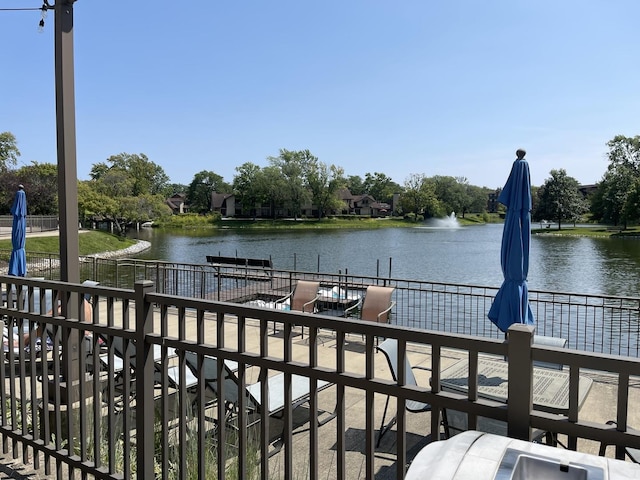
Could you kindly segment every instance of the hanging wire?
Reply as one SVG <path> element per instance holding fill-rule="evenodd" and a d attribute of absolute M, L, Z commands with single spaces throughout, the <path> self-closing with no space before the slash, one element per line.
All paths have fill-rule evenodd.
<path fill-rule="evenodd" d="M 47 11 L 53 7 L 49 5 L 48 0 L 43 0 L 43 4 L 41 8 L 40 7 L 41 13 L 41 18 L 38 25 L 38 30 L 41 34 L 44 30 L 45 24 L 45 20 L 47 15 Z"/>
<path fill-rule="evenodd" d="M 46 15 L 48 10 L 56 7 L 54 5 L 50 5 L 49 0 L 43 0 L 43 5 L 40 7 L 33 7 L 11 8 L 0 8 L 0 11 L 41 11 L 41 18 L 38 24 L 38 31 L 41 32 L 43 31 L 45 24 Z"/>

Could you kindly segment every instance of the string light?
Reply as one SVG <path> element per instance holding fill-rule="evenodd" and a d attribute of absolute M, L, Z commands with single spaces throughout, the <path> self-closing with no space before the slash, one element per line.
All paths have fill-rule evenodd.
<path fill-rule="evenodd" d="M 43 31 L 45 24 L 46 15 L 48 10 L 56 7 L 49 4 L 49 0 L 43 0 L 43 5 L 40 7 L 34 7 L 12 8 L 0 8 L 0 11 L 41 11 L 41 18 L 38 24 L 38 31 L 41 32 Z"/>

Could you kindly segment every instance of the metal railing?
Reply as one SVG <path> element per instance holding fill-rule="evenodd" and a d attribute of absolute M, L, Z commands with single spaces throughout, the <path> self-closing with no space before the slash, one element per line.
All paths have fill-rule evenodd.
<path fill-rule="evenodd" d="M 57 230 L 58 228 L 59 220 L 57 216 L 43 215 L 27 215 L 27 232 L 30 233 L 35 232 Z M 0 215 L 0 234 L 11 234 L 13 219 L 13 215 Z"/>
<path fill-rule="evenodd" d="M 440 413 L 447 408 L 465 413 L 472 429 L 480 416 L 506 422 L 509 436 L 528 440 L 534 427 L 568 437 L 570 447 L 575 448 L 578 438 L 640 449 L 640 434 L 627 430 L 627 416 L 631 410 L 629 390 L 640 374 L 640 360 L 533 345 L 531 329 L 515 327 L 507 341 L 310 314 L 273 310 L 154 292 L 154 283 L 140 280 L 133 290 L 4 277 L 0 281 L 5 300 L 0 307 L 0 315 L 8 326 L 8 346 L 16 339 L 18 348 L 0 352 L 4 367 L 0 372 L 0 436 L 5 453 L 10 443 L 15 457 L 21 452 L 23 462 L 62 478 L 80 472 L 87 478 L 115 479 L 124 478 L 295 478 L 296 464 L 303 457 L 309 478 L 347 478 L 347 471 L 364 466 L 364 477 L 373 479 L 380 466 L 374 442 L 377 428 L 376 395 L 390 396 L 397 412 L 395 457 L 390 466 L 396 469 L 396 478 L 404 478 L 410 430 L 423 436 L 428 432 L 408 425 L 405 407 L 408 400 L 427 402 L 433 407 L 428 426 L 433 441 L 441 438 Z M 478 356 L 486 354 L 508 359 L 509 399 L 507 403 L 480 398 L 477 382 L 471 382 L 467 395 L 441 390 L 444 358 L 454 351 L 467 359 L 470 379 L 477 376 Z M 532 407 L 532 376 L 534 360 L 563 364 L 570 374 L 567 412 L 552 414 Z M 619 393 L 597 413 L 618 420 L 617 428 L 583 418 L 578 403 L 578 377 L 586 370 L 612 373 Z M 377 338 L 397 339 L 399 378 L 404 378 L 405 357 L 424 358 L 431 380 L 415 386 L 391 381 L 374 349 Z M 246 393 L 251 377 L 259 382 L 258 398 L 271 398 L 265 380 L 279 373 L 285 378 L 278 392 L 284 399 L 274 444 L 273 427 L 276 421 L 267 410 L 253 406 Z M 307 441 L 294 445 L 294 403 L 291 385 L 295 376 L 309 379 Z M 60 381 L 67 359 L 64 349 L 73 331 L 91 335 L 79 344 L 79 360 L 71 366 L 81 373 L 80 389 Z M 54 303 L 59 298 L 64 305 L 80 304 L 85 293 L 93 303 L 92 319 L 45 313 L 47 291 Z M 361 429 L 363 459 L 352 465 L 345 431 Z M 187 353 L 198 358 L 197 385 L 188 385 Z M 37 322 L 41 329 L 27 341 L 22 334 L 26 322 Z M 201 366 L 205 356 L 219 361 L 212 377 Z M 336 419 L 323 427 L 316 420 L 333 410 Z M 301 327 L 308 332 L 307 340 L 301 343 L 294 330 Z M 229 374 L 222 362 L 236 362 L 235 373 Z M 330 338 L 334 346 L 325 348 L 322 338 Z M 252 408 L 256 428 L 246 414 Z M 331 388 L 320 390 L 320 382 L 328 382 Z M 52 338 L 47 350 L 47 331 Z M 361 403 L 351 409 L 356 397 Z"/>
<path fill-rule="evenodd" d="M 396 303 L 391 320 L 393 324 L 450 333 L 476 335 L 491 338 L 504 338 L 504 334 L 488 320 L 487 313 L 498 289 L 494 287 L 442 283 L 390 278 L 282 270 L 270 270 L 267 275 L 264 268 L 236 267 L 220 265 L 188 264 L 130 259 L 103 259 L 92 257 L 81 257 L 81 278 L 95 280 L 105 285 L 132 289 L 135 281 L 145 279 L 153 280 L 160 292 L 169 294 L 242 303 L 252 300 L 269 300 L 290 292 L 298 279 L 314 279 L 320 281 L 327 295 L 321 299 L 320 311 L 339 315 L 348 296 L 362 294 L 369 284 L 383 284 L 395 287 L 394 299 Z M 566 338 L 570 348 L 600 353 L 640 356 L 640 297 L 625 297 L 530 290 L 529 295 L 538 334 Z M 29 275 L 59 279 L 57 255 L 29 254 Z"/>

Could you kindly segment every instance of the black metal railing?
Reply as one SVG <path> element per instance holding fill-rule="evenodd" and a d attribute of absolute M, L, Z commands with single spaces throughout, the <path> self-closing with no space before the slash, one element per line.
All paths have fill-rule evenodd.
<path fill-rule="evenodd" d="M 257 300 L 268 301 L 291 292 L 298 279 L 314 279 L 321 282 L 324 293 L 320 303 L 320 312 L 339 315 L 348 299 L 363 293 L 367 285 L 389 285 L 395 287 L 394 298 L 396 302 L 390 321 L 396 325 L 460 334 L 476 335 L 491 338 L 504 338 L 504 334 L 488 320 L 487 313 L 497 292 L 497 287 L 441 283 L 391 278 L 282 270 L 222 265 L 189 264 L 131 259 L 105 259 L 93 257 L 81 257 L 81 278 L 99 281 L 103 285 L 131 289 L 136 281 L 144 279 L 153 280 L 159 292 L 193 298 L 202 298 L 241 303 Z M 640 297 L 626 297 L 531 290 L 529 294 L 538 334 L 566 338 L 570 348 L 600 353 L 640 356 Z M 30 253 L 29 258 L 29 276 L 40 277 L 59 280 L 58 255 L 41 255 Z"/>
<path fill-rule="evenodd" d="M 576 448 L 578 439 L 640 448 L 640 435 L 627 429 L 627 415 L 632 411 L 630 390 L 640 374 L 640 360 L 533 345 L 531 329 L 515 328 L 507 341 L 317 315 L 267 309 L 154 292 L 153 282 L 137 281 L 134 290 L 1 276 L 0 287 L 4 297 L 0 313 L 7 327 L 8 349 L 0 351 L 4 369 L 0 370 L 0 437 L 5 453 L 10 445 L 14 455 L 22 454 L 22 461 L 62 478 L 79 472 L 91 478 L 265 478 L 294 478 L 301 467 L 309 477 L 347 478 L 347 470 L 364 468 L 366 478 L 374 478 L 381 468 L 375 444 L 381 404 L 377 399 L 389 396 L 397 417 L 394 452 L 386 465 L 403 478 L 410 448 L 430 431 L 432 441 L 442 437 L 440 412 L 453 409 L 468 416 L 469 428 L 475 428 L 479 416 L 507 423 L 508 436 L 529 439 L 535 427 L 567 437 L 570 448 Z M 478 393 L 480 382 L 470 382 L 467 394 L 445 391 L 443 380 L 444 363 L 454 354 L 467 364 L 469 378 L 477 378 L 479 355 L 508 361 L 509 399 L 505 402 L 483 398 Z M 564 364 L 569 386 L 566 407 L 553 415 L 532 405 L 533 361 Z M 610 401 L 598 402 L 598 411 L 590 415 L 580 410 L 578 388 L 582 372 L 606 372 L 618 389 Z M 398 345 L 397 378 L 404 378 L 405 359 L 410 356 L 428 370 L 427 377 L 414 386 L 391 380 L 384 358 L 374 352 L 377 338 L 395 339 Z M 294 416 L 294 377 L 307 379 L 309 414 L 302 422 Z M 409 399 L 431 404 L 431 417 L 413 417 L 409 424 L 404 406 Z M 346 431 L 360 436 L 362 456 L 351 464 Z M 256 406 L 256 398 L 274 398 L 281 395 L 284 404 L 273 418 L 269 409 Z M 93 305 L 90 317 L 64 315 L 82 304 L 85 293 Z M 65 349 L 76 351 L 68 340 L 80 332 L 78 360 L 71 364 Z M 43 327 L 27 341 L 22 335 L 26 321 Z M 59 299 L 63 306 L 60 316 L 46 312 L 47 301 L 56 304 Z M 64 382 L 65 368 L 72 367 L 80 383 Z M 269 392 L 267 379 L 279 374 L 284 381 Z M 217 358 L 216 369 L 207 371 L 203 364 L 205 358 Z M 618 419 L 617 428 L 605 424 L 601 418 Z M 186 364 L 189 354 L 196 359 L 194 371 Z M 305 342 L 296 333 L 301 327 L 308 333 Z M 188 371 L 196 375 L 195 383 L 189 383 Z M 249 385 L 257 386 L 251 397 L 247 395 Z M 51 336 L 51 349 L 46 348 L 46 334 Z M 296 444 L 296 431 L 306 439 Z"/>

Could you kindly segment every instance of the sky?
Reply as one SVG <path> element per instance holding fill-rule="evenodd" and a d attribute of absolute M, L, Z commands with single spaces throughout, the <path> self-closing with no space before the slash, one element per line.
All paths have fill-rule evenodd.
<path fill-rule="evenodd" d="M 189 184 L 197 172 L 212 171 L 232 183 L 237 167 L 248 161 L 263 167 L 282 150 L 308 150 L 323 163 L 343 167 L 346 176 L 380 172 L 402 185 L 412 174 L 463 176 L 474 186 L 503 187 L 518 148 L 526 148 L 533 186 L 542 185 L 553 169 L 563 169 L 582 184 L 598 183 L 607 168 L 607 143 L 617 135 L 640 136 L 639 0 L 351 0 L 139 1 L 116 2 L 77 0 L 74 4 L 74 49 L 77 169 L 80 180 L 87 180 L 92 166 L 120 153 L 142 154 L 162 167 L 173 183 Z M 43 31 L 38 30 L 41 10 L 16 11 L 12 8 L 40 8 L 41 0 L 0 0 L 0 130 L 15 134 L 21 154 L 18 164 L 57 163 L 54 60 L 54 11 L 47 12 Z"/>

